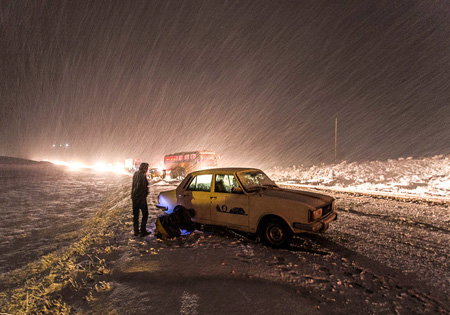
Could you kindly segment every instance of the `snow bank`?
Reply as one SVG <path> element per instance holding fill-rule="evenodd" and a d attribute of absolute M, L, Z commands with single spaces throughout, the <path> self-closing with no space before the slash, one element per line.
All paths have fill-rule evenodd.
<path fill-rule="evenodd" d="M 13 157 L 4 156 L 0 156 L 0 164 L 4 164 L 21 165 L 40 164 L 50 164 L 47 162 L 43 162 L 25 159 Z"/>
<path fill-rule="evenodd" d="M 290 168 L 283 168 L 275 167 L 267 172 L 270 177 L 281 184 L 298 184 L 355 191 L 370 192 L 379 192 L 400 194 L 425 197 L 433 197 L 450 198 L 450 156 L 439 155 L 429 158 L 416 159 L 408 158 L 401 158 L 397 160 L 359 162 L 349 163 L 345 161 L 338 164 L 313 166 L 312 167 L 294 166 Z"/>

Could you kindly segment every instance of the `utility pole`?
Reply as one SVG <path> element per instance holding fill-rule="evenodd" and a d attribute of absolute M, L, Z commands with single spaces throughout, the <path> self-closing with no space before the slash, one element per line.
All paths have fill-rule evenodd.
<path fill-rule="evenodd" d="M 339 118 L 335 117 L 335 138 L 334 155 L 334 161 L 336 164 L 337 158 L 337 133 L 338 119 Z"/>

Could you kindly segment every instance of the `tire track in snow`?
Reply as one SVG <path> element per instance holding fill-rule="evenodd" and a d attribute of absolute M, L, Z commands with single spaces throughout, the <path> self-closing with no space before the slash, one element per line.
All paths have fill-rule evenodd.
<path fill-rule="evenodd" d="M 185 315 L 194 315 L 198 314 L 198 302 L 199 298 L 197 294 L 192 294 L 186 291 L 184 291 L 181 297 L 181 303 L 180 314 Z"/>
<path fill-rule="evenodd" d="M 338 210 L 341 212 L 347 212 L 359 216 L 375 218 L 385 221 L 389 221 L 395 223 L 413 226 L 414 227 L 422 228 L 428 230 L 442 232 L 446 234 L 450 234 L 450 230 L 443 228 L 427 223 L 416 221 L 409 219 L 401 217 L 393 217 L 390 215 L 379 214 L 373 213 L 365 213 L 354 209 L 350 209 L 346 210 L 339 208 Z"/>

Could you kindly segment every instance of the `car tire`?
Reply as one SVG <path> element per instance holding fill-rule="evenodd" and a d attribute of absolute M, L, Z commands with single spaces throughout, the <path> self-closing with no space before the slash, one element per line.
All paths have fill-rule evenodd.
<path fill-rule="evenodd" d="M 265 244 L 274 248 L 284 248 L 288 247 L 292 240 L 293 234 L 291 230 L 283 220 L 274 218 L 268 220 L 264 222 L 260 231 L 260 235 L 261 239 Z"/>

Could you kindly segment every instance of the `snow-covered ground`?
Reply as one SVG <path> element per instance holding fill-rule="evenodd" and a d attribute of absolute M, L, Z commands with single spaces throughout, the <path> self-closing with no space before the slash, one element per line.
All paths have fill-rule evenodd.
<path fill-rule="evenodd" d="M 0 273 L 20 267 L 43 255 L 71 242 L 71 234 L 82 226 L 84 221 L 94 215 L 99 209 L 120 187 L 129 182 L 128 176 L 111 173 L 105 173 L 88 170 L 73 171 L 62 166 L 56 166 L 49 163 L 34 163 L 17 160 L 0 158 L 0 215 L 2 219 L 0 223 Z"/>
<path fill-rule="evenodd" d="M 113 252 L 105 258 L 106 273 L 95 273 L 95 282 L 76 280 L 84 285 L 83 290 L 92 290 L 93 298 L 82 294 L 77 286 L 65 288 L 61 294 L 65 302 L 82 312 L 127 314 L 134 309 L 156 313 L 183 313 L 190 308 L 192 314 L 267 313 L 380 313 L 448 313 L 449 279 L 449 215 L 447 203 L 424 203 L 411 200 L 395 200 L 335 192 L 330 193 L 337 201 L 338 218 L 324 234 L 297 236 L 289 250 L 275 250 L 228 230 L 216 229 L 195 232 L 173 240 L 159 241 L 152 234 L 144 238 L 132 238 L 131 202 L 129 198 L 130 176 L 84 169 L 76 170 L 61 166 L 27 163 L 0 163 L 0 273 L 5 275 L 49 253 L 56 253 L 77 240 L 76 231 L 100 210 L 119 209 L 120 224 L 108 231 L 105 246 Z M 280 184 L 319 186 L 328 189 L 377 191 L 384 194 L 394 193 L 449 199 L 449 156 L 439 156 L 433 158 L 392 160 L 383 162 L 345 163 L 312 167 L 275 168 L 266 172 Z M 155 219 L 162 212 L 156 207 L 158 192 L 176 188 L 179 181 L 151 181 L 148 228 L 153 231 Z M 77 257 L 82 273 L 86 257 Z"/>
<path fill-rule="evenodd" d="M 63 233 L 69 233 L 75 230 L 77 225 L 97 211 L 99 205 L 114 191 L 130 181 L 130 177 L 109 172 L 98 172 L 92 169 L 79 170 L 45 163 L 0 156 L 0 213 L 2 217 L 0 228 L 1 271 L 13 269 L 61 245 L 52 241 Z M 394 160 L 351 163 L 343 162 L 333 165 L 321 165 L 309 167 L 297 166 L 286 168 L 275 167 L 266 171 L 271 178 L 283 185 L 316 187 L 331 190 L 351 191 L 387 194 L 397 194 L 428 198 L 434 198 L 450 201 L 450 156 L 439 155 L 431 158 L 415 159 L 410 158 Z M 151 183 L 156 186 L 163 185 L 176 185 L 178 181 L 167 180 Z"/>
<path fill-rule="evenodd" d="M 450 199 L 450 156 L 439 155 L 433 157 L 420 159 L 402 158 L 395 160 L 358 162 L 350 163 L 345 161 L 338 164 L 328 165 L 321 165 L 309 167 L 295 166 L 288 168 L 274 167 L 266 172 L 274 180 L 281 184 L 314 186 L 313 187 L 359 192 L 372 192 L 386 194 L 397 194 L 427 198 Z"/>

